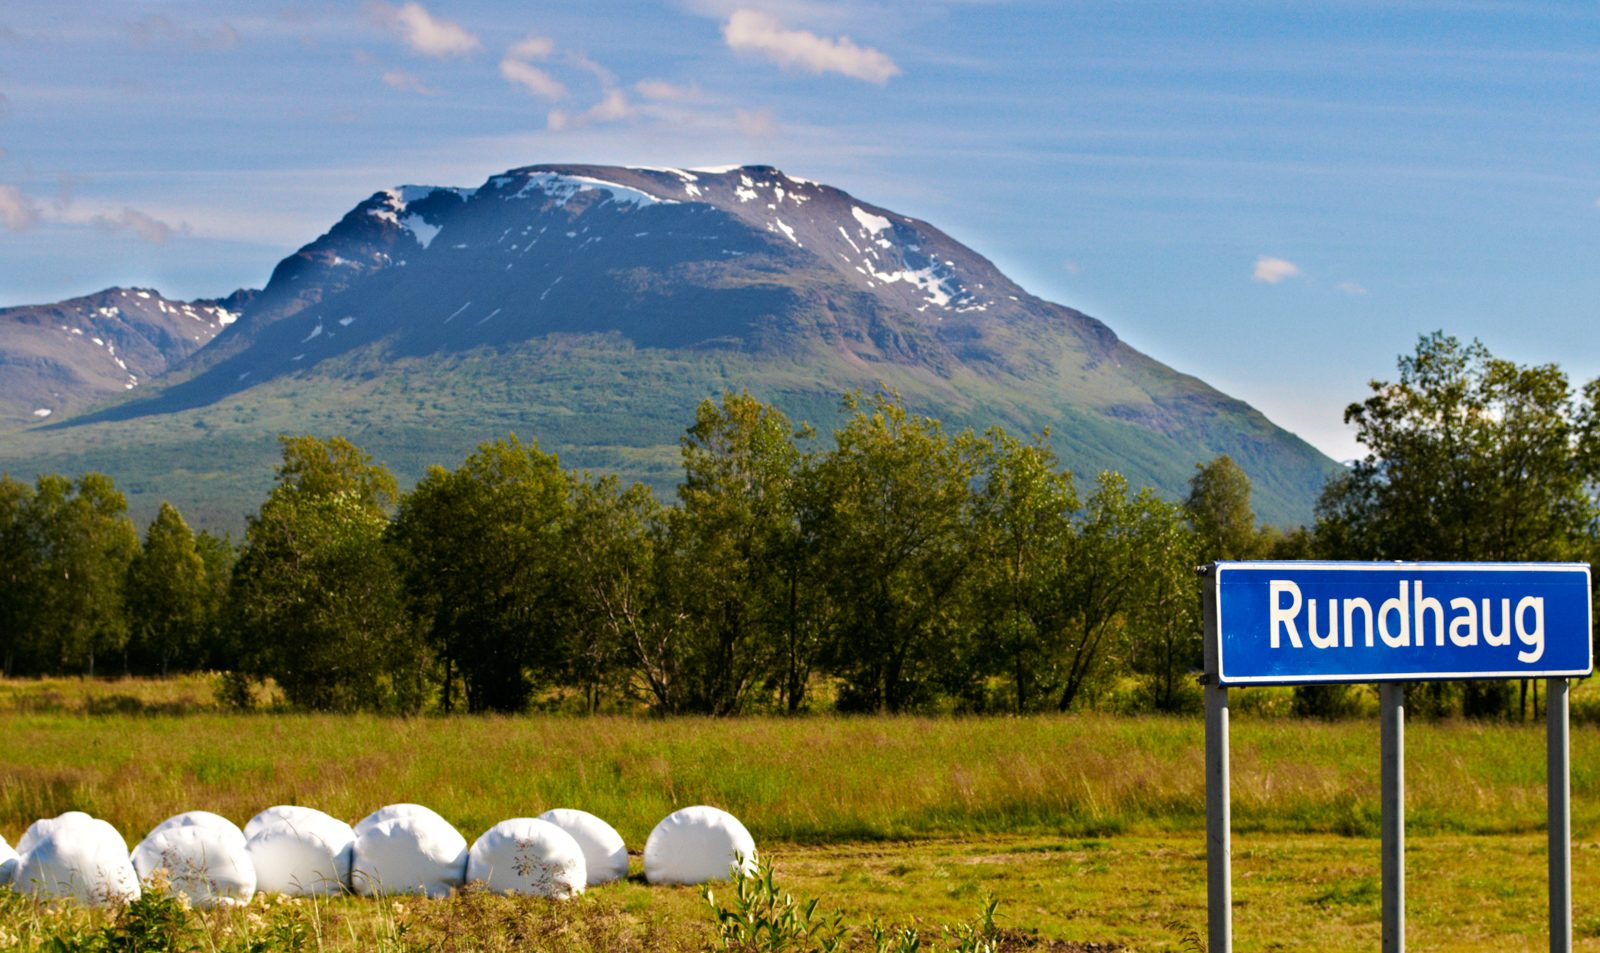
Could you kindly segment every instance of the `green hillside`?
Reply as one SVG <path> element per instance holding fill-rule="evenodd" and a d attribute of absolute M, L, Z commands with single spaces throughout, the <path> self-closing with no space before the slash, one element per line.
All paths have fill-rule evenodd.
<path fill-rule="evenodd" d="M 1174 490 L 1224 442 L 1260 453 L 1233 453 L 1255 480 L 1255 502 L 1261 518 L 1278 523 L 1302 522 L 1329 466 L 1313 450 L 1264 421 L 1250 440 L 1238 441 L 1237 417 L 1216 415 L 1216 433 L 1191 430 L 1169 435 L 1001 388 L 972 376 L 949 380 L 887 364 L 871 374 L 835 359 L 822 375 L 816 360 L 771 360 L 738 354 L 635 348 L 617 335 L 556 336 L 505 349 L 482 348 L 457 355 L 397 358 L 369 351 L 323 363 L 314 372 L 287 375 L 204 407 L 122 420 L 12 432 L 0 444 L 0 469 L 24 478 L 41 471 L 99 470 L 114 475 L 141 523 L 152 516 L 162 500 L 171 500 L 195 523 L 216 529 L 239 529 L 267 492 L 279 454 L 277 433 L 344 434 L 374 454 L 409 486 L 433 463 L 453 467 L 479 443 L 514 432 L 559 453 L 566 465 L 616 472 L 670 494 L 679 476 L 677 445 L 698 401 L 728 389 L 746 389 L 827 435 L 838 419 L 839 396 L 844 389 L 885 386 L 898 390 L 915 410 L 939 417 L 951 428 L 1002 426 L 1018 434 L 1050 429 L 1051 442 L 1081 476 L 1115 468 L 1134 482 Z M 1273 464 L 1296 451 L 1307 463 L 1288 478 Z"/>

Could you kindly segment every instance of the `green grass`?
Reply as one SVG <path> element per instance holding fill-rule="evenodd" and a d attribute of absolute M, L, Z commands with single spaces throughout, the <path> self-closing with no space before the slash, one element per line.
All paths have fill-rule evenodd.
<path fill-rule="evenodd" d="M 709 802 L 736 812 L 764 841 L 821 844 L 996 833 L 1089 836 L 1195 831 L 1203 825 L 1202 731 L 1198 719 L 1090 714 L 1025 718 L 753 718 L 737 720 L 562 716 L 418 718 L 208 712 L 201 678 L 171 682 L 111 682 L 74 709 L 67 682 L 0 682 L 0 834 L 14 839 L 33 818 L 84 808 L 135 835 L 177 811 L 202 807 L 242 821 L 270 803 L 305 803 L 352 820 L 387 802 L 419 801 L 437 809 L 470 836 L 507 817 L 531 815 L 556 806 L 580 807 L 607 818 L 637 847 L 657 820 L 680 805 Z M 1377 831 L 1377 725 L 1366 720 L 1326 723 L 1239 716 L 1233 725 L 1233 820 L 1238 831 L 1371 835 Z M 1408 815 L 1414 833 L 1516 834 L 1542 830 L 1545 809 L 1543 729 L 1538 725 L 1416 722 L 1407 731 Z M 1580 724 L 1573 729 L 1574 827 L 1581 837 L 1600 829 L 1600 800 L 1584 795 L 1600 788 L 1600 728 Z"/>
<path fill-rule="evenodd" d="M 107 818 L 132 840 L 179 809 L 206 808 L 242 821 L 269 803 L 304 802 L 353 820 L 384 803 L 415 800 L 440 810 L 470 839 L 498 820 L 569 805 L 610 819 L 635 853 L 633 880 L 594 891 L 575 906 L 472 896 L 442 903 L 342 900 L 320 905 L 261 902 L 199 948 L 223 951 L 290 916 L 325 950 L 692 950 L 709 944 L 711 918 L 695 890 L 651 888 L 638 879 L 638 853 L 656 820 L 681 805 L 712 802 L 738 814 L 778 865 L 780 885 L 843 914 L 860 931 L 869 920 L 935 925 L 970 920 L 991 893 L 1014 940 L 1179 950 L 1186 932 L 1205 933 L 1202 736 L 1199 720 L 1095 714 L 1028 718 L 756 718 L 736 720 L 553 716 L 389 719 L 217 711 L 208 679 L 0 680 L 0 830 L 12 842 L 33 819 L 79 808 Z M 1259 714 L 1253 704 L 1240 707 L 1233 722 L 1234 883 L 1238 950 L 1373 949 L 1379 935 L 1377 722 L 1302 722 Z M 1536 950 L 1544 944 L 1544 745 L 1541 725 L 1413 722 L 1408 728 L 1408 914 L 1414 950 Z M 1573 729 L 1574 866 L 1578 950 L 1600 948 L 1600 729 L 1584 723 Z M 24 906 L 0 911 L 0 949 L 36 950 L 46 934 L 104 929 L 106 914 Z"/>
<path fill-rule="evenodd" d="M 1186 934 L 1205 935 L 1205 862 L 1202 836 L 1187 833 L 1090 839 L 1009 835 L 772 848 L 780 889 L 819 900 L 819 913 L 839 913 L 861 949 L 867 923 L 914 924 L 937 938 L 940 925 L 971 921 L 991 894 L 1000 901 L 996 921 L 1008 941 L 1003 950 L 1186 950 Z M 647 886 L 639 876 L 637 857 L 632 878 L 594 889 L 572 904 L 470 894 L 440 901 L 298 900 L 259 898 L 243 911 L 192 917 L 204 950 L 249 950 L 248 941 L 302 934 L 305 950 L 372 951 L 683 951 L 711 948 L 711 913 L 695 888 Z M 1380 912 L 1377 842 L 1366 838 L 1253 834 L 1234 839 L 1234 937 L 1240 953 L 1277 950 L 1356 951 L 1379 947 Z M 1408 845 L 1408 943 L 1413 950 L 1482 953 L 1545 949 L 1544 839 L 1534 834 L 1487 838 L 1445 835 L 1413 838 Z M 106 927 L 110 913 L 8 900 L 0 890 L 0 950 L 40 950 L 45 936 L 81 936 Z M 1600 845 L 1585 842 L 1574 854 L 1576 950 L 1600 951 Z M 264 948 L 276 952 L 296 947 L 281 940 Z M 717 887 L 724 903 L 732 890 Z"/>

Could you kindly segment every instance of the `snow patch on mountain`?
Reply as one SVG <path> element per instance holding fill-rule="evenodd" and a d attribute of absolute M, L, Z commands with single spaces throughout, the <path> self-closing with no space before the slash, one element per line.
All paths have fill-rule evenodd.
<path fill-rule="evenodd" d="M 426 221 L 421 215 L 414 213 L 408 213 L 405 218 L 399 220 L 399 224 L 410 231 L 422 248 L 427 249 L 436 235 L 440 232 L 441 228 Z"/>
<path fill-rule="evenodd" d="M 891 228 L 891 222 L 885 217 L 869 213 L 858 207 L 853 206 L 851 210 L 852 216 L 866 229 L 869 234 L 874 234 Z"/>
<path fill-rule="evenodd" d="M 563 207 L 575 196 L 586 191 L 602 191 L 610 194 L 608 201 L 639 207 L 661 204 L 679 204 L 674 200 L 660 198 L 638 189 L 594 177 L 545 172 L 529 174 L 520 189 L 515 194 L 504 196 L 508 200 L 528 197 L 536 193 L 542 193 L 552 199 L 557 207 Z"/>

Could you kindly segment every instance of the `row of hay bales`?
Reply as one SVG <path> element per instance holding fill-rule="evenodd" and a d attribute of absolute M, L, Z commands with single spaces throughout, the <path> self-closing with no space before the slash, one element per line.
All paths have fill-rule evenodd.
<path fill-rule="evenodd" d="M 628 854 L 621 834 L 601 818 L 577 809 L 559 809 L 498 822 L 470 844 L 449 822 L 428 807 L 408 803 L 384 806 L 352 826 L 321 811 L 296 805 L 269 806 L 241 829 L 225 817 L 205 811 L 188 811 L 161 822 L 130 852 L 121 834 L 109 823 L 78 811 L 34 822 L 13 849 L 0 837 L 0 885 L 43 899 L 73 898 L 86 903 L 118 903 L 137 899 L 143 886 L 159 880 L 198 907 L 245 904 L 258 892 L 300 896 L 326 896 L 335 894 L 444 896 L 468 883 L 482 883 L 490 891 L 564 899 L 628 874 Z M 657 824 L 644 845 L 644 877 L 652 884 L 696 884 L 755 870 L 755 845 L 750 834 L 735 816 L 714 807 L 698 806 L 677 810 Z"/>

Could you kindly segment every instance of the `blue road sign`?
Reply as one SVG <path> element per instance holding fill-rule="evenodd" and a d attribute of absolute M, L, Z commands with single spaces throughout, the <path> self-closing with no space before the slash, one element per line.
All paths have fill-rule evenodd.
<path fill-rule="evenodd" d="M 1214 566 L 1207 584 L 1215 586 L 1219 683 L 1226 685 L 1585 676 L 1593 671 L 1589 565 L 1585 564 L 1475 563 L 1221 562 Z"/>

